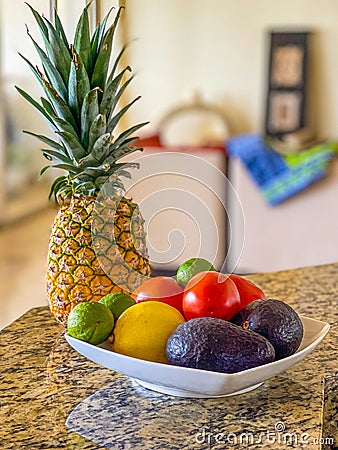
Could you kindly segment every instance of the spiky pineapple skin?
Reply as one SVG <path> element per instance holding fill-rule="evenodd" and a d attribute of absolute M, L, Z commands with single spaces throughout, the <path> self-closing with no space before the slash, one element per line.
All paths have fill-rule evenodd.
<path fill-rule="evenodd" d="M 70 201 L 61 206 L 54 220 L 49 245 L 46 276 L 48 301 L 52 313 L 57 320 L 66 326 L 69 313 L 79 302 L 97 301 L 110 292 L 121 292 L 131 293 L 144 279 L 150 275 L 151 269 L 147 258 L 146 235 L 143 225 L 144 221 L 137 205 L 125 197 L 109 198 L 103 201 L 96 196 L 73 196 Z"/>

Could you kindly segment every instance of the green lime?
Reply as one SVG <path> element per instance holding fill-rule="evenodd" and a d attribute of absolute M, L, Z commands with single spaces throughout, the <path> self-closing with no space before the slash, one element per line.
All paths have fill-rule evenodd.
<path fill-rule="evenodd" d="M 107 339 L 111 333 L 114 327 L 114 317 L 111 311 L 104 305 L 97 302 L 83 302 L 76 305 L 71 311 L 68 318 L 67 329 L 69 335 L 76 338 L 90 343 L 96 345 L 101 343 Z"/>
<path fill-rule="evenodd" d="M 189 281 L 193 276 L 200 272 L 205 271 L 217 271 L 210 262 L 202 258 L 191 258 L 180 265 L 177 271 L 176 278 L 178 283 L 184 287 Z"/>
<path fill-rule="evenodd" d="M 128 308 L 132 306 L 136 303 L 134 299 L 129 295 L 122 292 L 116 292 L 105 295 L 99 302 L 105 305 L 113 314 L 115 322 L 123 312 Z"/>

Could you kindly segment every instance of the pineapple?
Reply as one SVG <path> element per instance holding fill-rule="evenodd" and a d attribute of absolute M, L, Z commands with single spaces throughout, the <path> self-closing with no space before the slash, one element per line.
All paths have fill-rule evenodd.
<path fill-rule="evenodd" d="M 41 102 L 36 101 L 26 92 L 16 86 L 19 93 L 44 115 L 57 135 L 57 140 L 30 132 L 25 132 L 36 137 L 49 148 L 41 150 L 48 161 L 53 161 L 41 170 L 41 174 L 52 167 L 64 171 L 51 184 L 50 197 L 54 196 L 60 206 L 54 222 L 50 239 L 47 267 L 47 291 L 50 308 L 56 319 L 66 325 L 69 312 L 78 302 L 97 301 L 108 293 L 118 291 L 130 293 L 150 274 L 143 218 L 137 205 L 123 195 L 123 186 L 120 177 L 131 177 L 127 169 L 136 165 L 119 163 L 119 159 L 128 154 L 142 149 L 132 145 L 137 138 L 131 136 L 146 123 L 135 125 L 113 138 L 120 119 L 137 99 L 115 112 L 119 100 L 132 78 L 125 79 L 129 66 L 118 72 L 118 66 L 125 48 L 124 46 L 109 69 L 113 38 L 121 13 L 121 7 L 117 12 L 112 25 L 107 27 L 109 12 L 91 36 L 89 28 L 88 4 L 84 9 L 77 25 L 73 44 L 69 45 L 60 19 L 55 10 L 55 26 L 29 5 L 45 44 L 45 50 L 39 46 L 27 30 L 29 36 L 41 60 L 42 68 L 35 67 L 25 56 L 20 55 L 27 63 L 42 86 L 46 96 L 41 98 Z"/>

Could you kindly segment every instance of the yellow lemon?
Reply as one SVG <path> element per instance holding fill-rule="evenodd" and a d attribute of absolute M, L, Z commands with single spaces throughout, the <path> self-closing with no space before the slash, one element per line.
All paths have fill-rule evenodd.
<path fill-rule="evenodd" d="M 155 301 L 146 301 L 134 305 L 125 310 L 116 322 L 114 330 L 110 340 L 112 344 L 112 350 L 118 353 L 145 360 L 164 363 L 168 362 L 165 351 L 167 340 L 177 326 L 184 322 L 185 320 L 181 313 L 175 308 L 166 304 Z"/>

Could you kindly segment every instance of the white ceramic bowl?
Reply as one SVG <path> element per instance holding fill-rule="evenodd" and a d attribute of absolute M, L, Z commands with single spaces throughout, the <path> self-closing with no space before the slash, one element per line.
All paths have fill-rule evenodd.
<path fill-rule="evenodd" d="M 176 396 L 201 398 L 214 397 L 220 397 L 237 394 L 249 391 L 259 386 L 266 380 L 281 373 L 307 356 L 323 339 L 328 332 L 330 327 L 328 323 L 301 316 L 304 327 L 304 336 L 300 347 L 296 353 L 283 359 L 237 373 L 229 374 L 175 366 L 141 360 L 116 353 L 104 348 L 104 344 L 96 346 L 74 338 L 66 334 L 66 339 L 73 348 L 88 359 L 105 367 L 135 379 L 137 383 L 146 388 L 163 393 Z"/>

